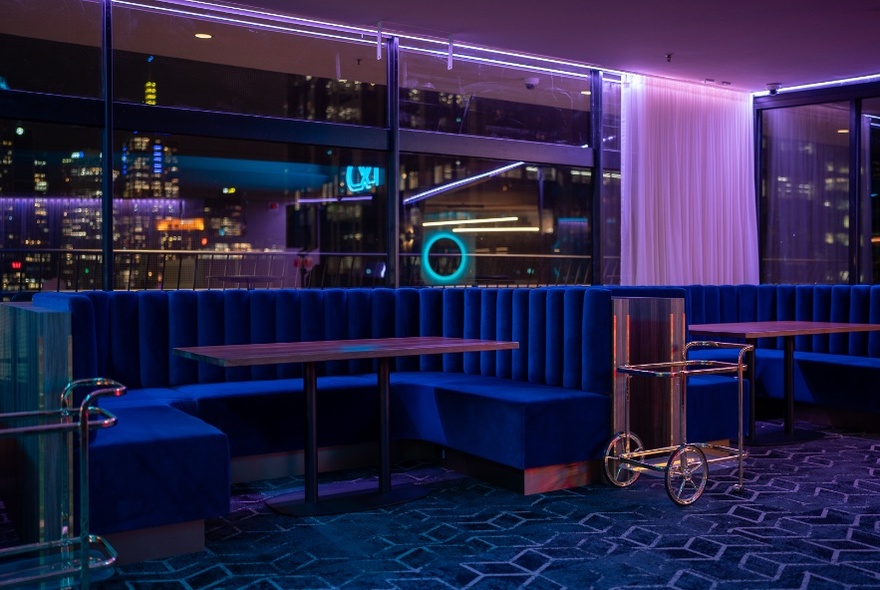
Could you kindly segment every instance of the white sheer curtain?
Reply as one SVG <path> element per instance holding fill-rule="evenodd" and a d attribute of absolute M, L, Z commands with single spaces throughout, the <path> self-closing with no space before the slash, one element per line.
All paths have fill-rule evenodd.
<path fill-rule="evenodd" d="M 622 90 L 621 285 L 722 284 L 759 283 L 759 277 L 754 172 L 754 148 L 751 99 L 748 95 L 720 88 L 638 76 L 625 76 Z"/>

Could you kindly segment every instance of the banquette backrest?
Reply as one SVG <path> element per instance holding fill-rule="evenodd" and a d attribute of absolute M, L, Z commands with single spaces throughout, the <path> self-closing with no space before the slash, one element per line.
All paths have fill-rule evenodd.
<path fill-rule="evenodd" d="M 225 368 L 176 357 L 171 351 L 176 347 L 225 344 L 438 335 L 518 341 L 519 350 L 509 351 L 403 357 L 395 359 L 395 371 L 442 371 L 494 376 L 610 394 L 612 390 L 612 297 L 628 293 L 627 289 L 591 287 L 503 288 L 397 288 L 302 290 L 238 290 L 41 293 L 34 296 L 34 305 L 71 311 L 74 378 L 101 375 L 119 380 L 131 388 L 167 387 L 196 383 L 296 377 L 302 373 L 299 364 Z M 326 362 L 319 369 L 319 375 L 364 373 L 375 369 L 373 360 Z M 640 289 L 633 292 L 639 296 L 652 294 Z"/>
<path fill-rule="evenodd" d="M 880 323 L 880 285 L 691 285 L 686 287 L 686 313 L 688 324 L 761 321 L 768 320 L 802 320 L 859 323 Z M 800 351 L 880 357 L 880 332 L 853 332 L 827 335 L 799 336 L 795 338 L 795 349 Z M 783 348 L 781 339 L 765 338 L 758 341 L 758 347 Z"/>

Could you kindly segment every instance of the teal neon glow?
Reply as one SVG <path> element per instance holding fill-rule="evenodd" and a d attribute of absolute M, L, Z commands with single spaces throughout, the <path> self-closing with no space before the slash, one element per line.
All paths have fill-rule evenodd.
<path fill-rule="evenodd" d="M 424 274 L 434 283 L 447 285 L 456 284 L 466 273 L 469 260 L 469 255 L 466 245 L 461 238 L 450 232 L 443 231 L 434 234 L 425 240 L 422 250 L 421 261 Z M 441 239 L 447 239 L 455 243 L 459 249 L 461 256 L 461 260 L 459 266 L 456 271 L 448 275 L 442 275 L 436 272 L 430 263 L 430 251 L 432 246 Z"/>
<path fill-rule="evenodd" d="M 346 187 L 349 192 L 356 193 L 368 191 L 375 189 L 380 185 L 380 172 L 379 168 L 370 166 L 347 166 L 345 170 L 345 179 Z"/>

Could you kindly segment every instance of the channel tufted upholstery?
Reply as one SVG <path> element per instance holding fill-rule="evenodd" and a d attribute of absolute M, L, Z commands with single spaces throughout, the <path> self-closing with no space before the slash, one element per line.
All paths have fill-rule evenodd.
<path fill-rule="evenodd" d="M 718 286 L 690 285 L 685 287 L 688 324 L 775 320 L 802 320 L 880 324 L 880 285 L 726 285 Z M 856 332 L 795 337 L 794 395 L 796 401 L 806 403 L 871 413 L 880 411 L 880 399 L 876 385 L 880 376 L 880 332 Z M 764 338 L 757 341 L 755 393 L 760 396 L 781 398 L 784 387 L 783 343 L 781 338 Z"/>
<path fill-rule="evenodd" d="M 104 376 L 128 385 L 128 395 L 101 402 L 121 416 L 117 427 L 98 433 L 92 455 L 93 478 L 102 483 L 92 493 L 94 530 L 99 533 L 218 515 L 228 507 L 230 460 L 298 451 L 304 447 L 305 408 L 301 366 L 289 365 L 224 368 L 175 356 L 172 349 L 184 346 L 440 335 L 518 341 L 518 350 L 396 358 L 391 365 L 391 426 L 393 439 L 428 442 L 517 472 L 596 462 L 610 438 L 613 379 L 613 295 L 682 297 L 685 289 L 612 287 L 476 288 L 420 289 L 235 290 L 47 293 L 35 294 L 34 305 L 72 313 L 73 378 Z M 376 442 L 379 423 L 375 360 L 323 362 L 318 368 L 318 443 L 323 449 Z M 712 394 L 688 412 L 711 414 L 737 394 L 730 380 L 708 380 L 690 386 L 691 399 Z M 697 419 L 707 440 L 733 436 L 737 417 L 732 414 Z M 174 500 L 184 489 L 202 499 L 195 503 Z M 713 294 L 699 292 L 703 312 L 710 309 Z M 724 309 L 736 309 L 739 301 L 726 295 Z M 112 483 L 120 468 L 125 482 Z"/>

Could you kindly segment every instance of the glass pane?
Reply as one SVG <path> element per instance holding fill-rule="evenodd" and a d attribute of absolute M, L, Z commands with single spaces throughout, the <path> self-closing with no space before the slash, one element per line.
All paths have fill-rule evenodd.
<path fill-rule="evenodd" d="M 275 286 L 298 286 L 303 277 L 294 277 L 294 271 L 309 270 L 317 287 L 338 284 L 339 261 L 344 259 L 347 284 L 363 284 L 363 276 L 351 277 L 353 265 L 384 264 L 386 183 L 383 154 L 371 151 L 162 134 L 118 132 L 115 158 L 113 220 L 115 259 L 115 288 L 190 288 L 223 287 L 209 277 L 244 274 L 273 276 L 281 280 Z M 101 288 L 101 139 L 99 130 L 5 120 L 0 123 L 0 229 L 3 239 L 0 260 L 2 291 Z"/>
<path fill-rule="evenodd" d="M 120 216 L 116 217 L 117 246 L 126 248 L 195 249 L 242 251 L 309 247 L 327 252 L 353 252 L 376 251 L 383 243 L 381 216 L 386 191 L 382 155 L 377 152 L 264 142 L 144 133 L 119 134 L 121 170 L 115 185 Z M 304 241 L 288 223 L 306 210 L 317 225 L 305 225 L 315 238 Z"/>
<path fill-rule="evenodd" d="M 602 149 L 608 152 L 620 152 L 621 146 L 621 83 L 619 77 L 614 77 L 610 75 L 606 75 L 603 79 L 603 110 Z"/>
<path fill-rule="evenodd" d="M 621 85 L 619 77 L 606 74 L 603 78 L 603 110 L 602 149 L 604 154 L 614 154 L 617 158 L 604 158 L 606 168 L 603 178 L 601 212 L 603 220 L 600 233 L 602 244 L 601 283 L 611 285 L 620 284 L 620 273 L 621 231 L 620 220 L 621 180 L 620 171 L 609 165 L 609 161 L 614 160 L 618 166 L 621 142 Z"/>
<path fill-rule="evenodd" d="M 84 289 L 100 288 L 101 180 L 101 138 L 99 130 L 65 125 L 55 125 L 0 119 L 0 240 L 0 274 L 3 292 L 76 287 Z"/>
<path fill-rule="evenodd" d="M 135 248 L 147 254 L 132 260 L 117 257 L 118 277 L 124 288 L 168 288 L 252 286 L 253 282 L 239 283 L 245 276 L 264 276 L 271 286 L 301 286 L 309 278 L 313 286 L 339 286 L 339 261 L 362 265 L 367 261 L 384 264 L 385 208 L 387 189 L 385 185 L 384 155 L 378 152 L 313 146 L 140 132 L 117 134 L 120 171 L 115 185 L 114 218 L 115 247 L 119 255 Z M 362 278 L 345 274 L 346 285 L 362 284 Z"/>
<path fill-rule="evenodd" d="M 0 20 L 0 90 L 22 90 L 53 94 L 90 97 L 99 97 L 101 93 L 101 3 L 82 0 L 30 0 L 26 2 L 3 2 Z"/>
<path fill-rule="evenodd" d="M 202 16 L 182 16 L 117 6 L 114 10 L 115 78 L 116 98 L 121 101 L 228 112 L 375 126 L 385 126 L 386 59 L 377 60 L 375 42 L 356 43 L 293 33 L 295 27 L 284 22 L 267 23 L 263 18 L 222 15 L 222 22 L 206 11 Z"/>
<path fill-rule="evenodd" d="M 603 245 L 601 270 L 602 274 L 601 283 L 608 285 L 620 285 L 621 233 L 620 219 L 621 187 L 621 175 L 619 170 L 613 170 L 604 172 L 602 192 L 602 208 L 603 224 L 601 230 L 601 237 Z"/>
<path fill-rule="evenodd" d="M 862 108 L 862 152 L 863 158 L 861 202 L 862 208 L 862 229 L 860 233 L 863 241 L 861 245 L 862 253 L 861 282 L 867 283 L 880 284 L 880 194 L 880 133 L 880 97 L 863 101 Z"/>
<path fill-rule="evenodd" d="M 590 82 L 588 76 L 576 77 L 455 60 L 450 70 L 447 58 L 402 50 L 400 64 L 400 127 L 439 132 L 585 146 L 590 142 Z"/>
<path fill-rule="evenodd" d="M 765 283 L 845 283 L 849 281 L 849 129 L 849 103 L 828 103 L 763 111 L 764 155 L 761 213 L 763 236 L 761 281 Z"/>
<path fill-rule="evenodd" d="M 401 193 L 403 198 L 401 284 L 466 285 L 471 284 L 494 285 L 581 284 L 591 283 L 589 253 L 592 248 L 591 196 L 592 182 L 590 169 L 582 169 L 532 165 L 522 162 L 502 162 L 471 158 L 406 154 L 401 157 Z"/>

